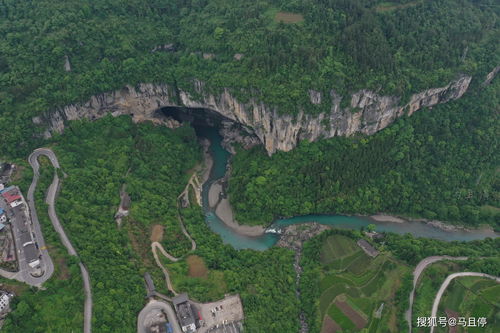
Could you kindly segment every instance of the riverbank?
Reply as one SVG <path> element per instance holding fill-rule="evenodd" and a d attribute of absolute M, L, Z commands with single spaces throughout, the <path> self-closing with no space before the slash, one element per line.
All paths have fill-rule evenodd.
<path fill-rule="evenodd" d="M 403 219 L 402 218 L 390 215 L 382 214 L 375 214 L 377 215 L 372 215 L 368 217 L 371 219 L 380 222 L 386 222 L 403 223 L 407 221 Z"/>
<path fill-rule="evenodd" d="M 262 236 L 265 232 L 265 228 L 261 226 L 252 226 L 240 225 L 234 218 L 234 214 L 228 198 L 226 196 L 227 179 L 229 178 L 230 173 L 229 169 L 224 176 L 224 177 L 213 182 L 208 189 L 208 208 L 215 213 L 220 220 L 228 227 L 240 235 L 252 237 Z M 204 162 L 205 167 L 202 178 L 202 184 L 205 184 L 209 180 L 214 164 L 213 156 L 210 153 L 210 141 L 204 138 L 201 142 L 203 148 Z"/>
<path fill-rule="evenodd" d="M 282 217 L 265 226 L 256 226 L 240 225 L 235 219 L 235 214 L 230 204 L 230 199 L 227 193 L 228 180 L 231 176 L 230 155 L 227 150 L 222 147 L 220 134 L 216 130 L 216 128 L 206 132 L 204 137 L 209 140 L 204 142 L 205 164 L 210 166 L 211 170 L 205 170 L 205 184 L 203 188 L 203 207 L 207 223 L 212 231 L 217 233 L 223 238 L 224 242 L 230 244 L 238 249 L 249 248 L 260 250 L 264 250 L 276 244 L 284 235 L 265 233 L 267 227 L 280 229 L 285 233 L 289 225 L 309 223 L 317 223 L 328 228 L 341 228 L 358 230 L 366 227 L 371 224 L 375 224 L 377 232 L 391 232 L 399 234 L 409 233 L 416 237 L 432 238 L 447 241 L 470 241 L 489 237 L 494 238 L 500 236 L 489 229 L 467 229 L 463 227 L 445 224 L 439 221 L 429 221 L 422 219 L 413 219 L 382 212 L 370 216 L 350 215 L 352 216 L 324 214 L 301 216 L 296 216 L 289 218 Z"/>
<path fill-rule="evenodd" d="M 296 224 L 285 227 L 282 230 L 282 234 L 276 246 L 290 249 L 296 251 L 301 251 L 304 242 L 316 236 L 324 231 L 332 228 L 333 227 L 321 224 L 315 222 L 308 222 L 306 223 Z"/>
<path fill-rule="evenodd" d="M 378 222 L 386 222 L 401 223 L 414 222 L 426 224 L 441 230 L 453 232 L 456 231 L 468 232 L 483 231 L 494 233 L 494 229 L 489 225 L 481 225 L 477 228 L 470 228 L 460 225 L 455 225 L 447 223 L 442 221 L 436 220 L 431 220 L 423 218 L 414 218 L 397 215 L 393 215 L 380 213 L 381 214 L 377 214 L 368 216 L 362 215 L 355 215 L 362 217 L 367 217 L 372 220 Z"/>
<path fill-rule="evenodd" d="M 233 211 L 228 199 L 226 198 L 221 198 L 215 209 L 215 213 L 224 224 L 236 232 L 241 235 L 253 237 L 262 236 L 265 232 L 265 228 L 261 226 L 254 226 L 240 225 L 234 218 Z"/>

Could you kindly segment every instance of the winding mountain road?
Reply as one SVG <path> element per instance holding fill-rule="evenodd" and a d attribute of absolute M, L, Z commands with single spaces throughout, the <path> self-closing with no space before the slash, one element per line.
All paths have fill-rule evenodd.
<path fill-rule="evenodd" d="M 440 256 L 433 256 L 422 259 L 417 265 L 413 273 L 413 288 L 409 298 L 409 307 L 406 313 L 406 317 L 409 327 L 409 333 L 413 332 L 412 331 L 412 309 L 414 298 L 417 283 L 422 272 L 430 265 L 436 262 L 444 260 L 466 260 L 469 258 L 464 257 Z"/>
<path fill-rule="evenodd" d="M 482 277 L 492 279 L 499 283 L 500 283 L 500 278 L 498 277 L 483 273 L 471 272 L 461 272 L 457 273 L 454 273 L 448 276 L 443 283 L 440 288 L 435 298 L 432 308 L 431 317 L 436 317 L 439 304 L 442 296 L 444 292 L 452 280 L 458 277 L 464 277 L 469 276 Z M 434 329 L 434 326 L 431 326 L 430 333 L 433 333 Z"/>
<path fill-rule="evenodd" d="M 58 192 L 60 184 L 60 180 L 56 171 L 53 180 L 48 190 L 46 201 L 49 207 L 48 214 L 54 228 L 59 235 L 63 244 L 70 255 L 78 257 L 77 253 L 66 234 L 57 216 L 55 209 L 55 204 L 56 196 Z M 60 168 L 58 160 L 56 156 L 52 150 L 45 148 L 41 148 L 35 150 L 29 157 L 29 161 L 34 173 L 33 181 L 30 187 L 28 194 L 30 209 L 32 212 L 32 217 L 37 219 L 33 196 L 39 177 L 39 170 L 40 166 L 38 160 L 40 156 L 47 156 L 56 170 Z M 79 264 L 82 276 L 85 295 L 84 314 L 84 333 L 91 333 L 92 306 L 92 297 L 89 273 L 81 261 Z"/>
<path fill-rule="evenodd" d="M 49 279 L 52 275 L 54 271 L 54 265 L 46 247 L 36 209 L 34 195 L 39 178 L 38 166 L 38 162 L 36 162 L 36 169 L 32 163 L 33 158 L 34 159 L 33 153 L 29 157 L 29 162 L 33 169 L 33 179 L 28 190 L 27 201 L 30 216 L 35 236 L 41 255 L 41 262 L 43 266 L 44 274 L 40 277 L 34 277 L 24 273 L 24 281 L 28 284 L 41 286 L 41 284 Z M 27 271 L 22 267 L 24 263 L 20 262 L 20 268 L 21 272 Z M 14 228 L 14 235 L 16 234 L 16 230 Z"/>
<path fill-rule="evenodd" d="M 145 333 L 149 332 L 148 326 L 150 326 L 151 322 L 155 322 L 155 316 L 162 311 L 166 313 L 169 321 L 172 326 L 174 333 L 181 333 L 183 332 L 179 325 L 174 311 L 171 305 L 165 302 L 161 301 L 154 300 L 150 300 L 148 304 L 142 309 L 138 316 L 137 329 L 137 333 Z"/>

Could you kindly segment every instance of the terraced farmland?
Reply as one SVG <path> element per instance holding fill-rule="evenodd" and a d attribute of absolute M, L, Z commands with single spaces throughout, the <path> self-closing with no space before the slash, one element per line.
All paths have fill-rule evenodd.
<path fill-rule="evenodd" d="M 476 277 L 462 277 L 454 280 L 443 296 L 439 307 L 438 316 L 446 316 L 446 312 L 453 312 L 458 313 L 458 316 L 467 318 L 472 317 L 476 318 L 483 317 L 487 318 L 487 324 L 483 327 L 468 327 L 466 332 L 478 332 L 487 333 L 500 332 L 500 285 L 493 280 Z M 458 327 L 457 332 L 465 332 L 463 327 Z M 448 331 L 440 328 L 434 332 L 446 332 Z"/>
<path fill-rule="evenodd" d="M 394 304 L 394 296 L 400 284 L 400 277 L 411 269 L 383 252 L 376 258 L 369 257 L 358 247 L 354 239 L 344 235 L 335 234 L 325 239 L 322 245 L 320 255 L 320 261 L 322 265 L 322 272 L 320 282 L 320 289 L 319 310 L 322 323 L 322 333 L 338 331 L 339 326 L 344 331 L 353 332 L 368 328 L 368 332 L 397 332 Z M 377 311 L 383 302 L 384 306 L 378 316 Z"/>

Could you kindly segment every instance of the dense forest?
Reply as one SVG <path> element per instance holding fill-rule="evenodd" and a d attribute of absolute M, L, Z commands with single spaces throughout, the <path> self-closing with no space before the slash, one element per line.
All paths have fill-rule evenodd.
<path fill-rule="evenodd" d="M 495 0 L 398 0 L 387 2 L 380 0 L 310 0 L 302 1 L 274 0 L 258 1 L 158 0 L 150 1 L 84 0 L 54 1 L 0 0 L 0 133 L 0 154 L 21 156 L 30 150 L 35 141 L 32 117 L 58 106 L 87 99 L 90 95 L 141 82 L 163 82 L 191 91 L 195 77 L 205 82 L 208 90 L 219 91 L 226 86 L 241 100 L 254 97 L 276 107 L 280 112 L 293 113 L 300 109 L 310 112 L 321 110 L 323 105 L 313 106 L 308 99 L 309 88 L 328 93 L 332 88 L 343 95 L 361 88 L 367 88 L 404 97 L 421 89 L 443 85 L 461 73 L 483 76 L 500 62 L 498 18 L 500 9 Z"/>
<path fill-rule="evenodd" d="M 302 300 L 295 296 L 294 252 L 277 247 L 267 251 L 235 250 L 208 229 L 200 208 L 177 209 L 177 199 L 202 155 L 193 129 L 185 125 L 173 130 L 148 123 L 135 124 L 127 117 L 71 122 L 64 133 L 45 141 L 40 137 L 44 126 L 35 126 L 32 118 L 69 103 L 85 101 L 92 95 L 143 82 L 164 83 L 192 93 L 195 78 L 203 81 L 208 92 L 220 92 L 227 87 L 241 102 L 254 98 L 275 108 L 281 113 L 297 114 L 301 110 L 310 113 L 324 111 L 328 101 L 312 106 L 308 92 L 311 88 L 328 96 L 331 89 L 344 96 L 363 88 L 408 99 L 411 93 L 445 84 L 463 74 L 473 75 L 473 88 L 463 99 L 399 119 L 394 125 L 371 137 L 334 138 L 313 143 L 302 141 L 294 151 L 267 156 L 261 146 L 248 151 L 242 149 L 233 157 L 229 193 L 240 223 L 267 224 L 277 217 L 312 213 L 369 214 L 380 211 L 473 225 L 488 223 L 499 230 L 500 182 L 498 175 L 500 80 L 485 88 L 478 87 L 485 75 L 500 63 L 500 8 L 495 0 L 369 0 L 130 0 L 0 0 L 0 158 L 25 159 L 32 149 L 43 144 L 53 147 L 66 174 L 57 203 L 57 213 L 90 274 L 94 301 L 93 331 L 98 332 L 135 332 L 137 314 L 144 304 L 143 272 L 150 271 L 160 291 L 164 292 L 162 272 L 155 266 L 149 249 L 151 228 L 157 224 L 165 227 L 163 247 L 176 256 L 186 255 L 191 246 L 179 228 L 178 213 L 198 245 L 195 253 L 220 280 L 221 290 L 240 294 L 244 307 L 246 332 L 298 332 L 300 310 L 307 312 L 313 329 L 318 268 L 316 259 L 319 237 L 304 246 Z M 4 328 L 14 332 L 68 332 L 81 327 L 83 297 L 77 259 L 68 257 L 43 213 L 40 217 L 59 271 L 41 290 L 21 289 Z M 498 255 L 498 241 L 487 240 L 466 246 L 388 234 L 382 248 L 412 266 L 423 256 L 441 254 Z M 124 183 L 132 201 L 130 214 L 119 227 L 114 218 Z M 181 280 L 178 287 L 198 300 L 207 301 L 209 284 L 197 284 Z M 53 171 L 45 162 L 36 203 L 43 207 L 43 191 Z M 411 281 L 407 278 L 397 298 L 405 303 Z M 487 262 L 473 269 L 496 269 L 498 262 Z M 28 169 L 20 181 L 27 185 L 30 177 Z"/>
<path fill-rule="evenodd" d="M 148 267 L 141 257 L 127 226 L 119 227 L 114 219 L 120 200 L 120 191 L 122 184 L 126 184 L 132 200 L 130 224 L 136 225 L 147 234 L 152 223 L 162 224 L 169 230 L 170 236 L 166 237 L 170 244 L 167 249 L 179 250 L 183 245 L 170 240 L 180 233 L 175 213 L 177 195 L 181 192 L 188 178 L 186 171 L 194 166 L 199 158 L 199 149 L 192 129 L 188 127 L 172 130 L 147 124 L 134 125 L 129 117 L 112 118 L 108 117 L 98 122 L 74 122 L 64 136 L 54 137 L 54 148 L 62 168 L 68 175 L 63 184 L 56 208 L 62 223 L 89 272 L 92 285 L 94 307 L 93 326 L 96 332 L 134 332 L 136 317 L 143 305 L 145 292 L 142 275 Z M 150 244 L 140 244 L 146 248 Z"/>
<path fill-rule="evenodd" d="M 170 252 L 179 256 L 187 254 L 191 246 L 179 228 L 177 198 L 189 179 L 189 172 L 201 159 L 200 149 L 193 129 L 187 126 L 173 130 L 149 123 L 133 124 L 129 117 L 114 118 L 110 116 L 94 122 L 74 121 L 64 134 L 53 138 L 50 144 L 58 156 L 62 170 L 66 173 L 56 207 L 59 217 L 68 235 L 89 271 L 93 295 L 93 330 L 97 332 L 135 332 L 137 315 L 144 304 L 146 292 L 142 276 L 147 271 L 152 275 L 158 290 L 167 294 L 163 275 L 153 260 L 150 248 L 151 227 L 157 223 L 165 228 L 162 244 Z M 200 207 L 192 207 L 180 211 L 186 227 L 198 244 L 194 254 L 201 257 L 211 271 L 217 272 L 217 282 L 227 293 L 239 293 L 244 304 L 246 332 L 293 332 L 298 330 L 298 305 L 294 290 L 293 252 L 277 248 L 263 252 L 245 250 L 239 251 L 223 243 L 220 237 L 209 230 Z M 46 291 L 25 290 L 21 296 L 15 298 L 14 310 L 6 325 L 14 332 L 70 332 L 82 326 L 83 297 L 82 284 L 75 258 L 68 257 L 48 219 L 43 197 L 54 171 L 47 162 L 42 162 L 42 178 L 37 190 L 37 201 L 48 245 L 56 246 L 55 262 L 58 272 L 46 285 Z M 187 279 L 179 284 L 180 291 L 188 291 L 194 299 L 202 301 L 216 301 L 206 283 L 190 283 Z M 126 190 L 132 199 L 130 214 L 119 227 L 113 218 L 119 205 L 121 184 L 127 184 Z M 26 172 L 24 184 L 31 176 L 30 172 Z"/>
<path fill-rule="evenodd" d="M 498 172 L 500 120 L 498 114 L 500 81 L 496 80 L 490 87 L 468 95 L 457 101 L 420 112 L 409 118 L 401 118 L 388 128 L 372 136 L 360 136 L 352 138 L 333 138 L 312 143 L 304 141 L 292 152 L 278 152 L 269 158 L 260 146 L 249 151 L 239 150 L 232 160 L 233 167 L 229 193 L 239 221 L 248 224 L 267 224 L 277 217 L 321 213 L 354 214 L 370 214 L 385 212 L 461 223 L 472 226 L 487 223 L 500 230 L 500 180 Z"/>
<path fill-rule="evenodd" d="M 244 250 L 236 250 L 231 246 L 223 243 L 219 235 L 213 233 L 205 223 L 201 208 L 193 207 L 181 211 L 185 223 L 190 233 L 197 243 L 197 249 L 195 253 L 204 259 L 209 269 L 221 272 L 222 278 L 217 283 L 226 286 L 228 293 L 238 293 L 242 299 L 245 318 L 244 322 L 245 332 L 256 333 L 267 332 L 271 333 L 294 332 L 299 331 L 299 303 L 295 293 L 295 272 L 293 267 L 294 255 L 292 251 L 282 248 L 274 247 L 266 251 Z M 204 290 L 200 284 L 185 284 L 180 291 L 187 291 L 190 295 L 204 297 L 210 290 Z"/>

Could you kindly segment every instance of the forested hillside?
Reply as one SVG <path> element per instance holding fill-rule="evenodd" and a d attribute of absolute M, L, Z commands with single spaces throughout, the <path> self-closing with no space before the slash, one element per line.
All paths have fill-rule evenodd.
<path fill-rule="evenodd" d="M 74 121 L 64 134 L 53 138 L 50 144 L 58 156 L 62 170 L 66 173 L 57 202 L 57 213 L 69 237 L 89 271 L 93 296 L 93 331 L 101 333 L 137 332 L 137 315 L 147 301 L 143 275 L 146 271 L 151 274 L 159 291 L 167 293 L 163 274 L 154 262 L 150 245 L 153 226 L 158 225 L 165 229 L 161 242 L 167 251 L 181 257 L 188 253 L 191 245 L 180 229 L 177 206 L 177 197 L 184 188 L 196 163 L 201 162 L 200 150 L 193 128 L 185 126 L 174 130 L 148 123 L 134 124 L 127 116 L 114 118 L 109 116 L 94 122 Z M 275 247 L 269 251 L 235 250 L 207 227 L 201 207 L 195 206 L 180 211 L 187 229 L 198 244 L 195 252 L 217 276 L 216 284 L 229 293 L 240 295 L 244 306 L 246 331 L 254 333 L 267 332 L 297 332 L 299 307 L 294 288 L 293 251 Z M 79 270 L 74 259 L 66 258 L 43 207 L 44 193 L 52 178 L 53 170 L 46 161 L 42 165 L 42 183 L 38 186 L 37 199 L 43 219 L 43 231 L 49 247 L 56 245 L 57 272 L 48 282 L 44 291 L 23 291 L 22 296 L 14 298 L 13 309 L 6 324 L 7 332 L 76 332 L 82 323 L 83 295 Z M 214 301 L 219 298 L 214 297 L 205 280 L 197 281 L 184 277 L 179 290 L 188 291 L 193 300 Z M 120 202 L 120 190 L 124 183 L 131 198 L 130 215 L 124 219 L 120 227 L 114 217 Z M 29 182 L 31 174 L 25 171 L 25 181 Z"/>
<path fill-rule="evenodd" d="M 461 73 L 483 76 L 500 62 L 498 18 L 500 9 L 495 0 L 397 0 L 390 2 L 375 0 L 314 0 L 298 1 L 278 0 L 256 1 L 244 0 L 135 0 L 126 2 L 114 0 L 39 0 L 0 0 L 0 155 L 26 155 L 34 142 L 32 116 L 70 102 L 81 101 L 94 94 L 141 82 L 159 82 L 172 84 L 187 90 L 191 89 L 194 77 L 203 80 L 209 90 L 217 91 L 228 86 L 242 101 L 253 96 L 285 113 L 294 113 L 301 109 L 315 113 L 324 106 L 311 106 L 308 97 L 309 88 L 327 93 L 332 88 L 343 95 L 361 88 L 368 88 L 405 97 L 410 93 L 429 87 L 443 85 Z"/>
<path fill-rule="evenodd" d="M 402 118 L 390 127 L 370 137 L 334 138 L 313 143 L 303 142 L 292 152 L 280 152 L 269 158 L 260 146 L 249 151 L 240 150 L 233 159 L 233 169 L 230 181 L 230 197 L 236 211 L 238 221 L 249 224 L 268 224 L 276 217 L 322 213 L 353 214 L 372 214 L 378 212 L 385 212 L 436 219 L 476 226 L 481 223 L 488 223 L 500 230 L 499 144 L 500 122 L 498 115 L 500 102 L 499 83 L 498 79 L 493 85 L 454 102 L 420 112 L 409 118 Z"/>

